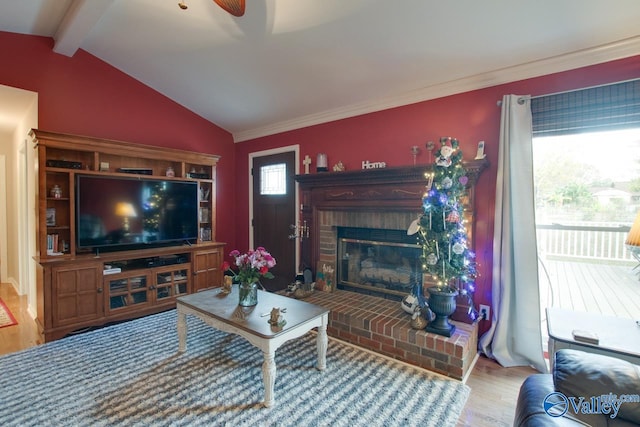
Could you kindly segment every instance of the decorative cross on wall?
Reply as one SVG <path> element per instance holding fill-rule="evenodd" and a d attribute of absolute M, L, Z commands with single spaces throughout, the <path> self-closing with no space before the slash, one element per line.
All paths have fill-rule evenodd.
<path fill-rule="evenodd" d="M 308 156 L 310 155 L 306 155 L 303 161 L 304 166 L 305 170 L 305 174 L 309 174 L 309 169 L 311 162 L 311 158 Z"/>

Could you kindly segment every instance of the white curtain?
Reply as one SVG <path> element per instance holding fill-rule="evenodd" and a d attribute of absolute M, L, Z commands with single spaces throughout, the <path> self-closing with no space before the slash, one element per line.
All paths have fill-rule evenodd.
<path fill-rule="evenodd" d="M 502 102 L 502 108 L 496 193 L 493 257 L 492 305 L 493 309 L 491 329 L 480 338 L 480 349 L 489 357 L 496 359 L 502 366 L 532 366 L 541 372 L 546 372 L 547 368 L 543 357 L 535 223 L 532 145 L 532 122 L 529 96 L 504 95 Z"/>

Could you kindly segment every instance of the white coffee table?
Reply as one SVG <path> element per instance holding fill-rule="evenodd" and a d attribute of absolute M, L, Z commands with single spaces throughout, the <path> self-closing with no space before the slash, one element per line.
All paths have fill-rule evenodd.
<path fill-rule="evenodd" d="M 275 399 L 273 392 L 276 376 L 275 351 L 285 342 L 303 335 L 317 326 L 317 369 L 324 370 L 326 365 L 328 309 L 302 301 L 258 290 L 258 305 L 248 308 L 238 306 L 238 285 L 234 285 L 231 294 L 223 294 L 219 288 L 184 296 L 177 298 L 177 327 L 179 342 L 179 351 L 183 353 L 186 349 L 187 326 L 186 315 L 194 315 L 210 326 L 223 331 L 241 336 L 263 352 L 264 358 L 262 369 L 265 392 L 264 405 L 268 407 L 274 405 Z M 260 316 L 270 312 L 273 307 L 286 308 L 284 315 L 286 323 L 283 327 L 272 327 L 269 323 L 269 316 Z"/>

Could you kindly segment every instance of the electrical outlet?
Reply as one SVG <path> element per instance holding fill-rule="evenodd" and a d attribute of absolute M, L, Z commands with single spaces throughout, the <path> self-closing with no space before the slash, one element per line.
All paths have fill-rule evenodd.
<path fill-rule="evenodd" d="M 490 306 L 486 305 L 480 305 L 479 308 L 479 316 L 481 320 L 490 320 Z"/>

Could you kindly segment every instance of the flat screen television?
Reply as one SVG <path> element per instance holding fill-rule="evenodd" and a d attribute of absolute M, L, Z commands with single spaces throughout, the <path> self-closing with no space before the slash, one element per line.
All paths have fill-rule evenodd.
<path fill-rule="evenodd" d="M 196 241 L 198 233 L 198 187 L 196 182 L 158 179 L 143 177 L 109 177 L 93 175 L 76 175 L 76 227 L 77 245 L 79 249 L 100 248 L 126 249 L 154 245 L 160 246 L 174 243 Z"/>

